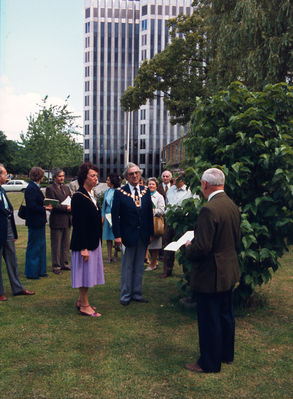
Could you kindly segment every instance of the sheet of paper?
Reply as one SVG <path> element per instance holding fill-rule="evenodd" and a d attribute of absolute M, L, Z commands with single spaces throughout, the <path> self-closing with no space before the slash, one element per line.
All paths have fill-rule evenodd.
<path fill-rule="evenodd" d="M 194 231 L 192 230 L 193 231 L 188 231 L 181 237 L 176 241 L 172 242 L 165 247 L 164 250 L 173 251 L 175 252 L 183 245 L 188 241 L 192 241 L 192 240 L 194 237 Z"/>
<path fill-rule="evenodd" d="M 105 216 L 111 227 L 112 227 L 112 218 L 111 213 L 107 213 L 106 215 L 105 213 Z"/>
<path fill-rule="evenodd" d="M 68 197 L 61 203 L 61 205 L 65 205 L 68 206 L 69 205 L 70 207 L 71 203 L 71 199 L 70 196 L 66 196 Z"/>

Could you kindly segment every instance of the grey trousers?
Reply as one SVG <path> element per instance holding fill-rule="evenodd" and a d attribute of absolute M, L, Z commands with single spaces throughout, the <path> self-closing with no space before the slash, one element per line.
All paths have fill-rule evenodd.
<path fill-rule="evenodd" d="M 55 268 L 63 268 L 64 266 L 68 266 L 69 262 L 69 258 L 70 236 L 70 228 L 59 229 L 55 229 L 51 228 L 51 245 L 52 267 Z"/>
<path fill-rule="evenodd" d="M 142 295 L 142 284 L 144 269 L 144 260 L 146 251 L 146 247 L 140 239 L 136 247 L 126 247 L 125 252 L 122 257 L 121 276 L 121 288 L 120 301 L 130 301 L 132 298 L 137 299 L 141 299 Z"/>
<path fill-rule="evenodd" d="M 2 257 L 4 258 L 6 265 L 8 275 L 10 282 L 11 288 L 14 295 L 24 290 L 24 288 L 20 281 L 19 276 L 17 261 L 15 246 L 14 240 L 14 236 L 10 220 L 8 218 L 8 228 L 7 239 L 4 245 L 0 249 L 0 295 L 4 295 L 4 290 L 2 276 Z"/>

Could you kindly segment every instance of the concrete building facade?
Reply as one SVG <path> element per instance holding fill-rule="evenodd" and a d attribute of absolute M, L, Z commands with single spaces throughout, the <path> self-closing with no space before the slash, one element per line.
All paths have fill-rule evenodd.
<path fill-rule="evenodd" d="M 126 163 L 130 161 L 137 163 L 144 171 L 144 176 L 159 176 L 161 166 L 161 151 L 166 144 L 177 139 L 182 133 L 184 129 L 180 126 L 172 126 L 168 120 L 168 115 L 163 102 L 163 98 L 159 97 L 143 106 L 136 112 L 127 113 L 122 111 L 120 104 L 120 99 L 127 87 L 132 84 L 140 64 L 146 59 L 150 59 L 165 48 L 169 40 L 168 33 L 167 20 L 181 13 L 188 14 L 192 13 L 191 0 L 84 0 L 85 12 L 84 37 L 84 160 L 90 160 L 99 167 L 101 179 L 105 179 L 110 172 L 121 173 Z"/>

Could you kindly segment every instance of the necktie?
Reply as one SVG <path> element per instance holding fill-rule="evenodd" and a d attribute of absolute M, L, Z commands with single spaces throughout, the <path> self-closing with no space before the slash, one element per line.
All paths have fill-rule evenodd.
<path fill-rule="evenodd" d="M 140 201 L 138 191 L 136 186 L 134 190 L 135 200 L 135 205 L 138 207 L 140 207 Z"/>
<path fill-rule="evenodd" d="M 165 193 L 167 193 L 168 189 L 168 185 L 166 183 L 165 185 Z"/>

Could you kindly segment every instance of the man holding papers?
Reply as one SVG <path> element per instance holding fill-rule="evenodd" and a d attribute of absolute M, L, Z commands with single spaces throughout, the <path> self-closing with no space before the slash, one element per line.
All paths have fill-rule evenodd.
<path fill-rule="evenodd" d="M 71 224 L 71 192 L 68 186 L 64 185 L 65 172 L 58 168 L 52 170 L 53 180 L 53 184 L 52 184 L 46 188 L 46 200 L 58 200 L 58 205 L 53 207 L 50 216 L 49 221 L 51 236 L 52 271 L 59 276 L 62 270 L 70 270 L 69 261 L 70 230 Z"/>
<path fill-rule="evenodd" d="M 190 371 L 197 372 L 220 372 L 222 363 L 232 363 L 234 358 L 234 345 L 235 325 L 232 294 L 233 287 L 239 280 L 240 274 L 236 249 L 240 240 L 240 212 L 234 202 L 225 194 L 224 189 L 225 176 L 221 170 L 214 168 L 209 168 L 202 174 L 201 184 L 203 195 L 209 201 L 202 208 L 199 214 L 192 241 L 187 241 L 185 248 L 187 258 L 193 262 L 193 266 L 191 278 L 191 287 L 196 292 L 197 298 L 198 327 L 199 335 L 200 355 L 197 363 L 186 364 L 185 368 Z"/>

